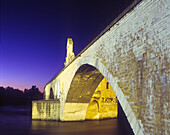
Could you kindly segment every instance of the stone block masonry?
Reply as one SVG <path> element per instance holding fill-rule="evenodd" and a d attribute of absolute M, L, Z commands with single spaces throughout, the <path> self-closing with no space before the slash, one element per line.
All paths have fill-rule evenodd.
<path fill-rule="evenodd" d="M 53 100 L 44 101 L 46 100 L 40 100 L 38 101 L 32 101 L 32 119 L 37 120 L 56 120 L 56 121 L 60 120 L 60 105 L 59 101 Z"/>

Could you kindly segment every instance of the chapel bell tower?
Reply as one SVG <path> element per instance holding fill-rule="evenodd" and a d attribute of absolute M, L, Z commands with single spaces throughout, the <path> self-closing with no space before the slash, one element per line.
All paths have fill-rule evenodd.
<path fill-rule="evenodd" d="M 64 64 L 66 67 L 75 57 L 75 56 L 73 52 L 73 42 L 72 38 L 67 38 L 67 51 L 66 60 Z"/>

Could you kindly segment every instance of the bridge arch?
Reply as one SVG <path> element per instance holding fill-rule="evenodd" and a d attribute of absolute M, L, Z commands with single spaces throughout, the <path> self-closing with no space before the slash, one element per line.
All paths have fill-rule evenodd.
<path fill-rule="evenodd" d="M 118 85 L 119 80 L 111 74 L 107 68 L 102 63 L 98 58 L 84 57 L 80 57 L 78 64 L 77 69 L 73 78 L 70 85 L 65 102 L 65 103 L 61 120 L 64 121 L 74 120 L 78 119 L 79 120 L 85 120 L 85 116 L 89 102 L 96 88 L 102 79 L 105 77 L 113 89 L 116 95 L 129 122 L 134 133 L 137 134 L 143 134 L 142 127 L 141 123 L 138 122 L 133 111 L 132 110 L 126 98 L 121 89 Z M 91 73 L 86 76 L 84 76 L 86 71 L 91 71 Z M 81 81 L 80 78 L 84 79 L 84 83 L 82 82 L 79 83 L 78 81 Z M 80 89 L 81 87 L 85 88 L 81 91 Z M 74 110 L 70 110 L 71 107 Z"/>
<path fill-rule="evenodd" d="M 50 91 L 49 99 L 53 100 L 54 98 L 54 92 L 52 91 L 54 91 L 52 87 L 51 86 Z"/>
<path fill-rule="evenodd" d="M 91 118 L 92 116 L 94 121 L 95 119 L 98 120 L 99 120 L 99 104 L 97 100 L 94 100 L 90 101 L 88 108 L 86 112 L 86 116 L 85 116 L 87 121 L 88 119 L 91 120 L 89 117 L 86 117 L 89 116 L 89 114 Z"/>

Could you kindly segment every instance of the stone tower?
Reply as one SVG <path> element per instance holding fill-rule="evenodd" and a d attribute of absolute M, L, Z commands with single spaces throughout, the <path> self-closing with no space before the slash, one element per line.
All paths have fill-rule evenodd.
<path fill-rule="evenodd" d="M 64 64 L 66 67 L 75 57 L 75 56 L 73 52 L 73 42 L 72 38 L 67 38 L 67 51 L 66 60 Z"/>

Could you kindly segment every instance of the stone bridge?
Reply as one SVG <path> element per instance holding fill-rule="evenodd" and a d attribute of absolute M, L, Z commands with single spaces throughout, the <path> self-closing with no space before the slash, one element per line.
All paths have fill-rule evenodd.
<path fill-rule="evenodd" d="M 169 71 L 170 51 L 169 53 L 170 45 L 170 9 L 169 11 L 170 4 L 170 0 L 136 0 L 103 31 L 79 54 L 75 57 L 73 51 L 73 44 L 72 39 L 68 39 L 67 46 L 67 55 L 64 69 L 45 86 L 45 99 L 44 101 L 33 102 L 33 119 L 37 118 L 36 113 L 38 113 L 37 109 L 38 102 L 40 102 L 39 107 L 50 106 L 51 111 L 49 113 L 55 113 L 54 117 L 58 120 L 64 121 L 85 120 L 87 110 L 92 98 L 97 99 L 97 97 L 93 96 L 98 86 L 105 77 L 107 83 L 108 82 L 115 94 L 116 98 L 119 102 L 135 134 L 170 134 L 169 95 Z M 49 103 L 40 104 L 46 101 L 49 101 Z M 47 115 L 43 115 L 45 120 Z M 99 101 L 95 100 L 94 104 Z M 52 96 L 54 99 L 50 100 Z"/>

